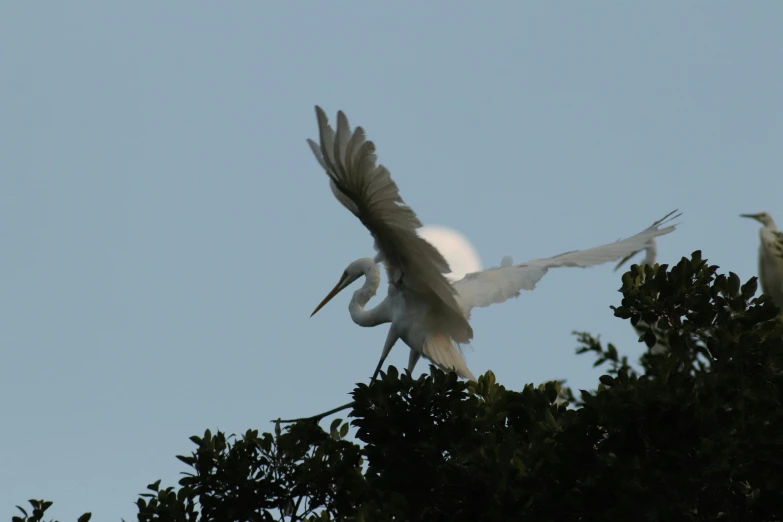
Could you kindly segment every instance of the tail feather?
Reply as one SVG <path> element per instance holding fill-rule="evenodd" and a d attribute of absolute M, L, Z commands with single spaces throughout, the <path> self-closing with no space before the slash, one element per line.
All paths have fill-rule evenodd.
<path fill-rule="evenodd" d="M 449 337 L 441 334 L 429 334 L 424 342 L 422 355 L 444 371 L 453 371 L 459 376 L 469 380 L 476 381 L 476 379 L 470 370 L 469 370 L 463 357 L 459 350 L 455 347 Z"/>

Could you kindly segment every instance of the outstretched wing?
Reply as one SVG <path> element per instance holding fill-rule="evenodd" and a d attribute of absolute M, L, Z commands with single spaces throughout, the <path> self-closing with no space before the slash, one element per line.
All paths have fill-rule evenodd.
<path fill-rule="evenodd" d="M 361 221 L 374 237 L 375 246 L 387 268 L 389 280 L 416 294 L 427 302 L 441 333 L 449 335 L 457 342 L 466 343 L 472 338 L 472 330 L 456 299 L 455 292 L 443 274 L 450 271 L 448 264 L 440 253 L 429 243 L 418 236 L 416 229 L 422 226 L 414 211 L 403 202 L 396 184 L 385 167 L 376 164 L 375 145 L 367 139 L 361 126 L 351 132 L 347 118 L 342 111 L 338 112 L 336 132 L 332 129 L 323 110 L 315 106 L 319 126 L 320 144 L 308 139 L 311 149 L 330 179 L 330 186 L 337 199 Z"/>
<path fill-rule="evenodd" d="M 675 225 L 670 225 L 660 229 L 660 226 L 682 215 L 672 216 L 673 211 L 641 232 L 631 237 L 608 244 L 584 250 L 567 252 L 551 258 L 534 260 L 523 264 L 512 266 L 507 262 L 503 266 L 469 274 L 453 284 L 458 293 L 458 300 L 467 316 L 474 307 L 483 307 L 502 302 L 519 295 L 521 290 L 533 290 L 538 281 L 552 268 L 561 267 L 586 267 L 615 261 L 645 248 L 653 238 L 675 231 Z"/>

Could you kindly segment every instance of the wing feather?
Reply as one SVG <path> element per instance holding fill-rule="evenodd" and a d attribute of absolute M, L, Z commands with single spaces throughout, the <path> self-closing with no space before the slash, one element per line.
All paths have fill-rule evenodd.
<path fill-rule="evenodd" d="M 660 226 L 682 215 L 672 216 L 675 211 L 668 214 L 643 231 L 631 237 L 612 243 L 580 251 L 571 251 L 550 258 L 534 260 L 523 264 L 512 266 L 506 262 L 502 266 L 466 275 L 463 279 L 452 284 L 458 292 L 458 300 L 467 316 L 474 307 L 484 307 L 519 296 L 521 290 L 533 290 L 538 282 L 551 268 L 564 267 L 586 267 L 615 261 L 644 248 L 653 238 L 670 233 L 676 229 L 673 224 L 660 229 Z"/>
<path fill-rule="evenodd" d="M 475 377 L 467 366 L 463 356 L 460 351 L 454 346 L 449 338 L 443 335 L 437 334 L 430 334 L 425 340 L 423 347 L 423 355 L 437 366 L 444 371 L 454 371 L 459 376 L 469 380 L 476 381 Z"/>
<path fill-rule="evenodd" d="M 373 142 L 366 139 L 363 129 L 359 126 L 351 133 L 347 118 L 342 111 L 338 112 L 336 132 L 332 129 L 323 110 L 315 106 L 319 126 L 320 144 L 308 140 L 311 149 L 330 179 L 330 187 L 338 201 L 360 219 L 375 239 L 375 247 L 386 266 L 390 282 L 400 285 L 404 291 L 413 292 L 429 304 L 431 321 L 441 333 L 448 335 L 459 343 L 467 343 L 472 337 L 472 330 L 456 298 L 455 292 L 443 274 L 450 272 L 449 264 L 432 245 L 419 237 L 415 230 L 423 225 L 412 209 L 406 205 L 388 171 L 383 165 L 378 165 Z"/>

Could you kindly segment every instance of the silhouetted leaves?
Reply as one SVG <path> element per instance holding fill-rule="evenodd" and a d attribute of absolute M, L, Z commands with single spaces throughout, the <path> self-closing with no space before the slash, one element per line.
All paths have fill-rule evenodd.
<path fill-rule="evenodd" d="M 648 326 L 639 340 L 649 347 L 660 344 L 666 352 L 653 354 L 642 350 L 640 371 L 634 369 L 615 347 L 585 332 L 577 333 L 578 353 L 594 354 L 596 366 L 607 367 L 595 391 L 582 390 L 578 399 L 558 382 L 524 386 L 519 392 L 505 389 L 490 371 L 471 384 L 436 369 L 417 379 L 392 367 L 371 386 L 360 384 L 352 391 L 355 403 L 350 415 L 357 441 L 346 440 L 350 425 L 336 418 L 327 430 L 306 421 L 262 434 L 250 429 L 241 438 L 208 431 L 192 438 L 193 453 L 178 457 L 188 468 L 178 486 L 162 488 L 156 480 L 138 500 L 138 520 L 167 522 L 303 520 L 411 521 L 491 521 L 720 520 L 767 521 L 783 519 L 779 492 L 783 490 L 783 324 L 776 320 L 777 309 L 767 296 L 754 297 L 757 287 L 755 277 L 743 284 L 735 274 L 721 275 L 698 252 L 674 265 L 633 266 L 622 277 L 622 301 L 613 313 L 637 326 L 642 321 Z M 50 503 L 30 501 L 34 513 L 13 520 L 40 520 Z"/>
<path fill-rule="evenodd" d="M 39 522 L 43 521 L 45 512 L 54 504 L 50 501 L 31 499 L 27 501 L 31 506 L 31 513 L 30 513 L 22 507 L 17 505 L 16 507 L 24 516 L 12 516 L 12 522 Z M 91 518 L 91 513 L 85 513 L 77 519 L 77 522 L 88 522 Z"/>

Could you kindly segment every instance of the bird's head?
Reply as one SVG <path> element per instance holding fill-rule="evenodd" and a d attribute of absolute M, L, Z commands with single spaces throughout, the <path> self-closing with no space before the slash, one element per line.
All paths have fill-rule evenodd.
<path fill-rule="evenodd" d="M 774 226 L 775 224 L 772 218 L 767 212 L 761 212 L 756 214 L 741 214 L 740 217 L 750 218 L 755 220 L 759 222 L 765 226 Z"/>
<path fill-rule="evenodd" d="M 327 295 L 315 309 L 312 313 L 311 317 L 327 304 L 330 300 L 343 290 L 349 286 L 363 275 L 368 274 L 369 266 L 375 264 L 372 259 L 364 258 L 353 262 L 345 269 L 338 282 L 335 286 Z"/>

